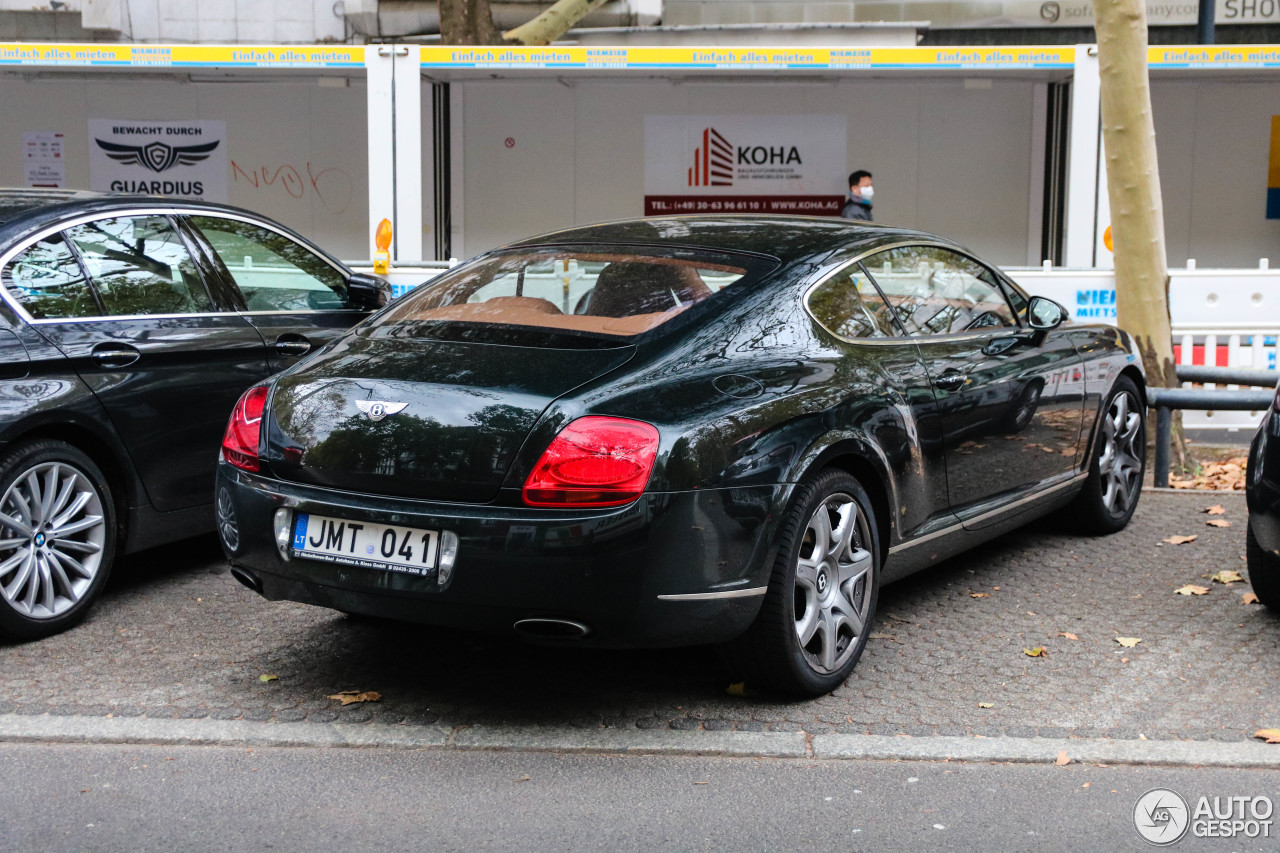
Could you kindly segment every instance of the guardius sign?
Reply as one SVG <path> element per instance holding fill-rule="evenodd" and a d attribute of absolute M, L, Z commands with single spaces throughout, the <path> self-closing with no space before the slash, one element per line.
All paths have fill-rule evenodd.
<path fill-rule="evenodd" d="M 189 198 L 225 202 L 227 198 L 227 166 L 225 121 L 158 122 L 100 119 L 89 119 L 90 183 L 93 190 Z"/>

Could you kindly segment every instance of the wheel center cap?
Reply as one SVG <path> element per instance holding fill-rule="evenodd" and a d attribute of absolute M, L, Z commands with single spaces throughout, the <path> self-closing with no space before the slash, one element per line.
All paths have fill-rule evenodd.
<path fill-rule="evenodd" d="M 823 570 L 818 573 L 816 580 L 816 587 L 819 594 L 822 595 L 827 591 L 828 581 L 827 572 Z"/>
<path fill-rule="evenodd" d="M 38 547 L 44 546 L 47 540 L 45 534 L 42 532 L 38 532 L 34 538 L 34 544 Z"/>

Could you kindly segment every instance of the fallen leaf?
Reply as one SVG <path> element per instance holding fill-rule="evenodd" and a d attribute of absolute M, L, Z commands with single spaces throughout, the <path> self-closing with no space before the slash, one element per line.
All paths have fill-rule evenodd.
<path fill-rule="evenodd" d="M 1068 754 L 1065 750 L 1059 752 L 1055 764 L 1059 766 L 1066 766 L 1070 761 Z"/>
<path fill-rule="evenodd" d="M 531 781 L 531 776 L 526 774 L 520 778 L 513 781 L 518 783 L 522 782 Z"/>
<path fill-rule="evenodd" d="M 1187 584 L 1175 590 L 1175 594 L 1187 596 L 1196 595 L 1204 595 L 1210 592 L 1209 588 L 1193 584 Z"/>
<path fill-rule="evenodd" d="M 1126 637 L 1115 637 L 1117 643 L 1123 647 L 1128 648 L 1132 648 L 1142 641 L 1140 638 Z"/>
<path fill-rule="evenodd" d="M 998 591 L 1002 588 L 999 586 L 994 586 L 992 589 L 995 591 Z"/>
<path fill-rule="evenodd" d="M 1034 616 L 1038 615 L 1035 612 L 1031 611 L 1026 611 L 1026 614 L 1030 616 Z"/>
<path fill-rule="evenodd" d="M 1069 632 L 1059 632 L 1056 636 L 1065 638 L 1069 640 L 1078 640 L 1079 638 L 1076 634 Z"/>
<path fill-rule="evenodd" d="M 1206 525 L 1218 528 L 1228 528 L 1232 526 L 1232 522 L 1222 519 L 1211 519 L 1206 521 Z"/>
<path fill-rule="evenodd" d="M 349 704 L 355 703 L 372 702 L 380 701 L 381 697 L 381 693 L 374 691 L 364 691 L 351 690 L 340 692 L 337 694 L 327 696 L 326 698 L 339 700 L 344 707 Z"/>
<path fill-rule="evenodd" d="M 1202 512 L 1212 515 L 1221 515 L 1225 514 L 1225 508 L 1221 505 L 1214 505 L 1203 509 Z"/>
<path fill-rule="evenodd" d="M 1242 605 L 1246 605 L 1260 603 L 1256 593 L 1250 592 L 1242 595 Z"/>
<path fill-rule="evenodd" d="M 1047 657 L 1047 650 L 1041 646 L 1031 648 L 1024 648 L 1024 654 L 1031 657 Z"/>
<path fill-rule="evenodd" d="M 278 680 L 278 676 L 274 674 L 262 674 L 258 677 L 260 682 L 270 682 L 276 680 Z"/>
<path fill-rule="evenodd" d="M 995 703 L 988 702 L 978 702 L 978 707 L 986 709 L 993 708 Z"/>
<path fill-rule="evenodd" d="M 975 599 L 982 598 L 986 598 L 990 597 L 990 593 L 969 593 L 970 597 Z"/>
<path fill-rule="evenodd" d="M 1199 537 L 1196 535 L 1191 535 L 1187 536 L 1179 535 L 1174 535 L 1160 541 L 1170 544 L 1177 545 L 1186 544 L 1194 541 Z"/>
<path fill-rule="evenodd" d="M 1224 584 L 1229 584 L 1239 582 L 1243 582 L 1243 578 L 1239 572 L 1234 570 L 1222 570 L 1212 575 L 1210 579 L 1214 582 Z"/>
<path fill-rule="evenodd" d="M 873 633 L 868 636 L 868 639 L 875 639 L 886 640 L 901 644 L 903 643 L 896 636 L 879 633 Z"/>
<path fill-rule="evenodd" d="M 1280 729 L 1273 729 L 1263 729 L 1256 731 L 1253 737 L 1261 739 L 1270 744 L 1280 744 Z"/>
<path fill-rule="evenodd" d="M 1074 456 L 1076 452 L 1074 448 L 1069 448 L 1061 450 L 1063 456 Z"/>

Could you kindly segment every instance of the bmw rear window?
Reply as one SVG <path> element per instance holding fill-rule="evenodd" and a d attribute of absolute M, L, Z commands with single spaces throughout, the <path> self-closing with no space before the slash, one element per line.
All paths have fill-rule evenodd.
<path fill-rule="evenodd" d="M 530 344 L 559 345 L 567 338 L 633 338 L 658 330 L 678 319 L 700 313 L 700 307 L 740 288 L 772 267 L 772 262 L 759 257 L 662 247 L 593 247 L 585 248 L 548 247 L 507 251 L 486 255 L 425 283 L 372 320 L 372 326 L 418 336 Z"/>

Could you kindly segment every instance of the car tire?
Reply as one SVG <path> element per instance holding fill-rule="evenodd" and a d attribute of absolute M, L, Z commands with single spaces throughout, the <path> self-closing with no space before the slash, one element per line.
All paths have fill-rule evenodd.
<path fill-rule="evenodd" d="M 37 639 L 64 631 L 82 620 L 104 587 L 114 559 L 116 540 L 116 514 L 111 491 L 101 470 L 87 455 L 65 442 L 38 439 L 15 446 L 0 457 L 0 633 L 19 640 Z"/>
<path fill-rule="evenodd" d="M 866 646 L 878 596 L 880 572 L 878 530 L 871 500 L 856 479 L 842 470 L 829 469 L 801 484 L 780 532 L 777 553 L 760 612 L 747 632 L 724 649 L 727 662 L 748 684 L 798 696 L 815 697 L 831 692 L 848 678 Z M 827 537 L 826 547 L 818 549 L 823 537 Z"/>
<path fill-rule="evenodd" d="M 1263 548 L 1256 538 L 1251 525 L 1248 525 L 1246 537 L 1246 556 L 1248 577 L 1254 592 L 1260 602 L 1271 610 L 1280 611 L 1280 558 Z"/>
<path fill-rule="evenodd" d="M 1101 535 L 1117 532 L 1127 525 L 1137 507 L 1145 473 L 1146 444 L 1145 405 L 1136 384 L 1126 376 L 1121 376 L 1114 385 L 1101 410 L 1094 443 L 1090 450 L 1088 475 L 1083 488 L 1072 505 L 1073 516 L 1077 526 L 1082 532 Z"/>
<path fill-rule="evenodd" d="M 1021 391 L 1005 421 L 1004 428 L 1004 433 L 1017 433 L 1023 431 L 1032 423 L 1040 401 L 1044 385 L 1043 381 L 1037 378 L 1029 384 Z"/>

